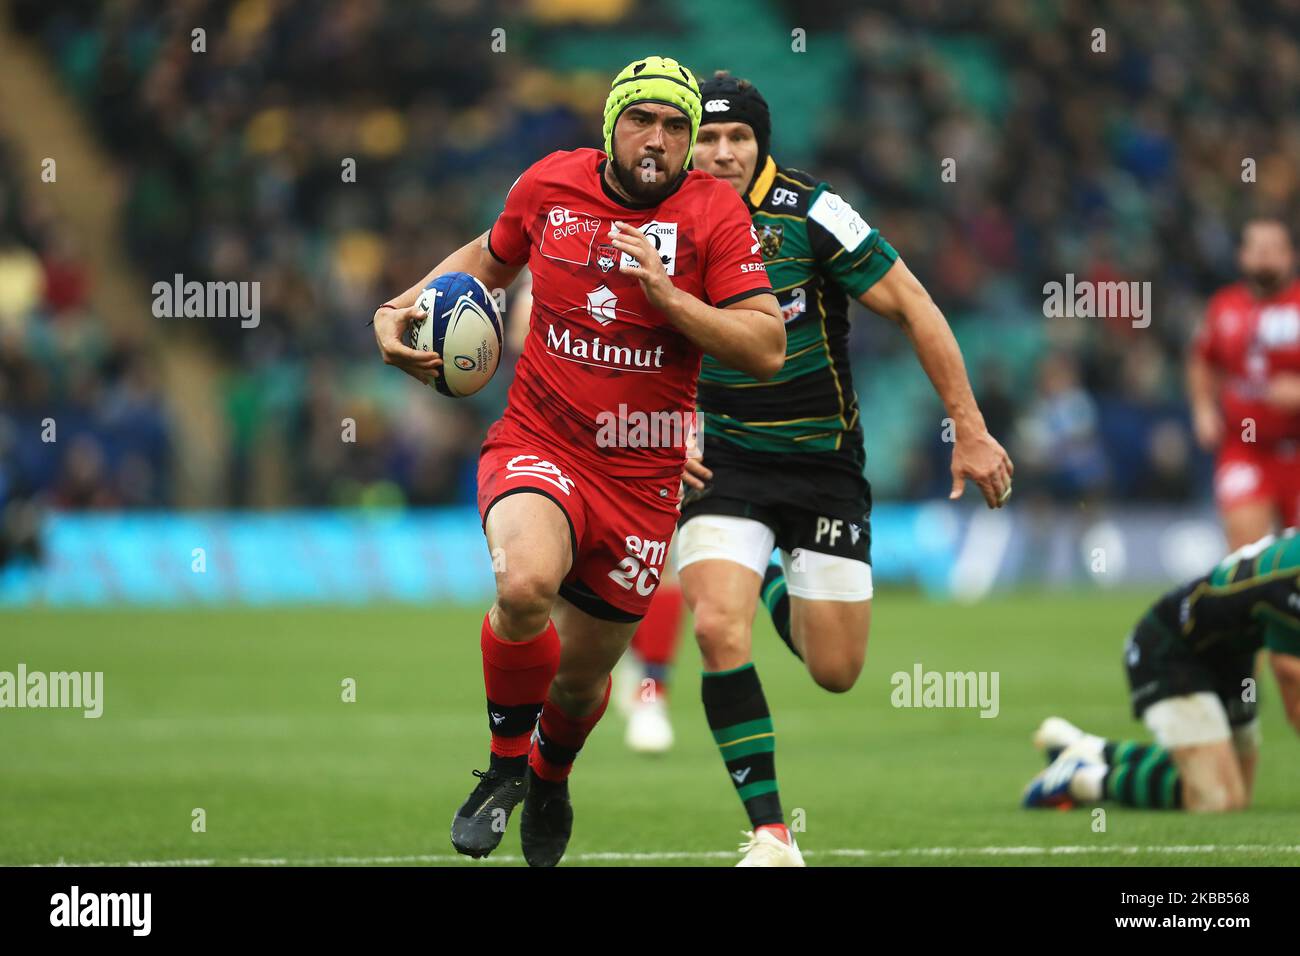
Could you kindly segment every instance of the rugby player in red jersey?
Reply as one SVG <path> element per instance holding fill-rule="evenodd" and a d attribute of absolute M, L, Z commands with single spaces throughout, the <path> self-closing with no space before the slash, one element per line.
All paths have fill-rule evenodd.
<path fill-rule="evenodd" d="M 1205 321 L 1197 333 L 1187 367 L 1187 381 L 1197 442 L 1218 454 L 1214 479 L 1215 495 L 1231 550 L 1238 549 L 1281 527 L 1300 525 L 1300 282 L 1294 276 L 1294 250 L 1286 224 L 1276 219 L 1258 217 L 1245 224 L 1238 258 L 1243 280 L 1222 289 L 1210 299 Z"/>
<path fill-rule="evenodd" d="M 423 380 L 442 360 L 401 344 L 419 291 L 438 274 L 469 272 L 491 289 L 507 287 L 527 264 L 534 284 L 530 327 L 502 419 L 491 426 L 480 457 L 478 501 L 496 574 L 496 600 L 482 623 L 481 640 L 491 743 L 489 768 L 452 820 L 452 843 L 460 853 L 482 858 L 500 843 L 510 811 L 522 800 L 521 845 L 530 866 L 555 866 L 566 848 L 573 824 L 567 781 L 575 757 L 608 704 L 609 676 L 654 595 L 675 525 L 688 426 L 692 422 L 702 353 L 763 380 L 775 375 L 784 361 L 784 327 L 745 205 L 727 184 L 687 168 L 702 113 L 697 80 L 673 59 L 649 57 L 632 63 L 614 79 L 604 115 L 605 148 L 552 153 L 527 169 L 513 185 L 493 228 L 438 264 L 430 274 L 375 314 L 376 337 L 384 360 Z M 681 422 L 669 441 L 655 428 L 648 441 L 632 440 L 646 430 L 606 427 L 611 418 Z"/>

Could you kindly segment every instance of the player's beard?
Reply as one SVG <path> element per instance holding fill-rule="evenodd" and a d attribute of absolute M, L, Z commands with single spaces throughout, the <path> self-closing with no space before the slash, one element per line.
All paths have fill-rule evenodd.
<path fill-rule="evenodd" d="M 656 204 L 666 198 L 672 190 L 678 176 L 668 176 L 661 182 L 655 180 L 646 181 L 641 178 L 641 163 L 645 162 L 646 157 L 641 158 L 635 166 L 626 167 L 614 157 L 612 161 L 612 168 L 616 179 L 625 192 L 637 203 Z M 659 168 L 666 172 L 666 168 L 660 160 Z"/>
<path fill-rule="evenodd" d="M 1286 277 L 1281 271 L 1272 269 L 1258 269 L 1245 274 L 1247 280 L 1263 297 L 1271 296 L 1281 290 L 1285 283 Z"/>

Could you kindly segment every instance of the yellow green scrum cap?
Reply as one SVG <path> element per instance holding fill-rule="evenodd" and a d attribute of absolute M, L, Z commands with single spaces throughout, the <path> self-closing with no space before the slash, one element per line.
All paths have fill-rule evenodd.
<path fill-rule="evenodd" d="M 613 131 L 618 118 L 627 107 L 640 102 L 653 102 L 665 104 L 681 110 L 689 119 L 691 126 L 690 144 L 685 159 L 687 165 L 690 161 L 702 117 L 702 103 L 698 83 L 690 71 L 671 58 L 651 56 L 632 62 L 614 78 L 605 106 L 603 127 L 605 152 L 609 157 L 613 155 Z"/>

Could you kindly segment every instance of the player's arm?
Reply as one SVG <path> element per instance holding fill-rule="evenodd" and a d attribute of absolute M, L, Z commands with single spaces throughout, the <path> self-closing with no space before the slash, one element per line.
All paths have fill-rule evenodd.
<path fill-rule="evenodd" d="M 507 288 L 522 270 L 523 265 L 509 265 L 498 260 L 492 253 L 488 244 L 489 232 L 485 232 L 448 256 L 437 265 L 422 279 L 389 303 L 401 309 L 413 306 L 420 292 L 438 276 L 453 272 L 463 272 L 475 276 L 490 290 Z"/>
<path fill-rule="evenodd" d="M 1213 345 L 1211 324 L 1215 306 L 1211 300 L 1205 320 L 1196 333 L 1185 367 L 1185 383 L 1192 415 L 1194 432 L 1199 446 L 1208 451 L 1214 451 L 1221 442 L 1224 434 L 1224 425 L 1218 404 L 1220 388 L 1220 377 L 1213 361 Z"/>
<path fill-rule="evenodd" d="M 701 350 L 725 365 L 748 374 L 760 381 L 767 381 L 779 372 L 785 362 L 786 346 L 784 324 L 776 297 L 769 292 L 761 292 L 721 308 L 712 307 L 690 294 L 672 286 L 673 291 L 661 308 L 679 330 Z"/>
<path fill-rule="evenodd" d="M 620 271 L 639 279 L 651 305 L 661 312 L 697 347 L 723 364 L 763 381 L 771 379 L 784 365 L 786 344 L 784 322 L 775 296 L 765 290 L 720 308 L 714 307 L 673 285 L 655 248 L 639 230 L 622 222 L 617 222 L 609 235 L 613 246 L 635 259 L 636 264 L 620 266 Z"/>
<path fill-rule="evenodd" d="M 960 348 L 945 318 L 922 284 L 899 257 L 880 279 L 858 297 L 863 305 L 900 326 L 907 336 L 921 364 L 954 424 L 955 440 L 952 461 L 953 486 L 950 498 L 960 498 L 967 477 L 978 483 L 989 507 L 996 508 L 1005 503 L 1004 492 L 1010 488 L 1014 467 L 1003 447 L 989 433 L 970 385 Z"/>
<path fill-rule="evenodd" d="M 385 364 L 394 365 L 421 381 L 442 365 L 442 358 L 434 352 L 422 352 L 403 345 L 402 338 L 412 320 L 425 316 L 415 305 L 419 293 L 438 276 L 452 272 L 463 272 L 475 276 L 490 290 L 505 288 L 515 279 L 522 267 L 504 264 L 492 255 L 488 243 L 489 232 L 485 232 L 445 258 L 417 283 L 378 309 L 374 317 L 375 337 Z"/>
<path fill-rule="evenodd" d="M 1292 654 L 1276 651 L 1271 651 L 1270 656 L 1271 666 L 1278 683 L 1287 718 L 1293 728 L 1300 734 L 1300 658 Z"/>
<path fill-rule="evenodd" d="M 1187 361 L 1185 378 L 1189 402 L 1192 411 L 1194 430 L 1198 443 L 1207 451 L 1215 450 L 1222 440 L 1224 425 L 1217 404 L 1217 398 L 1219 389 L 1217 372 L 1199 352 L 1193 351 Z"/>
<path fill-rule="evenodd" d="M 516 280 L 516 284 L 507 304 L 505 319 L 505 339 L 508 350 L 516 354 L 522 354 L 529 331 L 530 321 L 533 302 L 531 273 L 526 267 Z"/>

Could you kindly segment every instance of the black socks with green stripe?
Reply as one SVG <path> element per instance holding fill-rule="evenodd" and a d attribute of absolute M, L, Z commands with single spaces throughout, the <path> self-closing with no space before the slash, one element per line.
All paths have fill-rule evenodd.
<path fill-rule="evenodd" d="M 1102 752 L 1109 768 L 1102 783 L 1102 792 L 1104 797 L 1131 807 L 1163 809 L 1177 809 L 1183 806 L 1182 784 L 1171 754 L 1161 746 L 1130 741 L 1107 741 Z"/>
<path fill-rule="evenodd" d="M 795 656 L 802 660 L 802 656 L 793 644 L 791 633 L 789 600 L 784 572 L 782 566 L 769 564 L 765 573 L 760 594 L 764 604 L 768 610 L 778 634 Z"/>
<path fill-rule="evenodd" d="M 707 719 L 729 774 L 754 828 L 764 825 L 784 823 L 776 778 L 774 757 L 775 739 L 772 721 L 755 667 L 750 663 L 732 670 L 703 673 L 702 697 Z"/>

